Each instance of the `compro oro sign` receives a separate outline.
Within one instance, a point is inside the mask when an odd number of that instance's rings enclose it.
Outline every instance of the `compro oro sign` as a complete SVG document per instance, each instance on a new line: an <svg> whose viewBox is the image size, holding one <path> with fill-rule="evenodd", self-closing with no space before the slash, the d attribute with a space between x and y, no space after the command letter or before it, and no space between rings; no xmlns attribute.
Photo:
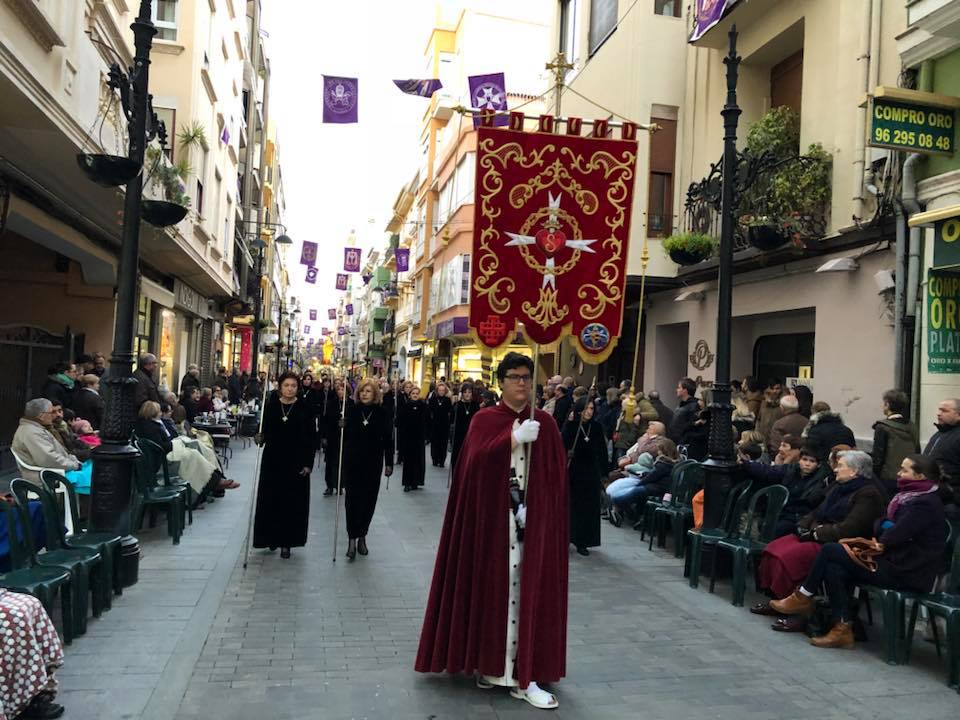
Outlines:
<svg viewBox="0 0 960 720"><path fill-rule="evenodd" d="M928 372L933 373L960 373L960 272L934 269L930 269L928 273L927 294L927 340Z"/></svg>
<svg viewBox="0 0 960 720"><path fill-rule="evenodd" d="M869 145L873 146L920 153L950 155L954 153L956 142L955 120L957 99L926 93L890 88L878 88L876 96L871 100L870 109L871 124Z"/></svg>

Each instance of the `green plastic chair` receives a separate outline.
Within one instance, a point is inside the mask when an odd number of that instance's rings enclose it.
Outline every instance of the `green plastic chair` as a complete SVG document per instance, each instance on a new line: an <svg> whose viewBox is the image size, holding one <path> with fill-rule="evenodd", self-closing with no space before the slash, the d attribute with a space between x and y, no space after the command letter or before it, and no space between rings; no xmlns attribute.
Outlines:
<svg viewBox="0 0 960 720"><path fill-rule="evenodd" d="M718 554L722 550L731 552L733 561L732 592L732 605L743 606L746 584L746 574L747 566L751 558L758 557L773 538L777 519L790 496L788 489L781 485L774 485L759 490L750 499L744 533L738 537L721 539L717 541L712 560L710 588L711 593L715 586ZM765 500L765 511L761 514L756 510L761 500Z"/></svg>
<svg viewBox="0 0 960 720"><path fill-rule="evenodd" d="M182 490L185 495L185 505L187 517L187 524L192 525L193 521L193 508L195 500L195 494L191 486L172 471L162 447L156 443L146 438L134 440L141 452L148 456L151 462L159 468L158 474L162 479L164 488L176 488Z"/></svg>
<svg viewBox="0 0 960 720"><path fill-rule="evenodd" d="M108 532L93 532L82 529L77 494L73 484L57 471L43 470L40 474L42 482L54 493L61 484L66 490L66 506L65 511L71 513L73 523L74 533L65 537L65 544L69 547L78 547L94 549L102 555L108 568L112 569L113 592L117 595L122 595L123 587L121 579L121 536ZM113 600L107 594L108 610Z"/></svg>
<svg viewBox="0 0 960 720"><path fill-rule="evenodd" d="M724 510L719 528L697 529L691 529L686 532L690 547L685 562L684 575L689 578L689 584L691 588L698 588L701 570L703 550L705 546L714 546L722 539L737 537L738 521L748 502L752 481L747 479L732 487L727 496Z"/></svg>
<svg viewBox="0 0 960 720"><path fill-rule="evenodd" d="M69 548L65 543L63 522L55 496L48 488L18 478L11 481L11 490L18 503L25 511L28 507L29 496L34 493L40 501L44 519L46 550L36 555L36 564L47 567L61 567L70 571L73 579L75 622L77 634L85 634L87 622L87 609L91 609L94 617L100 617L109 602L111 590L110 570L97 550L80 547ZM88 594L91 601L88 605Z"/></svg>
<svg viewBox="0 0 960 720"><path fill-rule="evenodd" d="M653 526L656 508L664 504L661 498L651 498L646 500L643 515L641 533L641 543L645 538L646 532L651 531ZM682 469L696 462L692 460L682 460L675 463L671 473L671 481L670 494L674 495L677 489L677 484L680 478ZM634 529L638 529L635 524Z"/></svg>
<svg viewBox="0 0 960 720"><path fill-rule="evenodd" d="M183 530L183 519L185 515L185 494L181 489L174 487L156 487L157 467L152 463L149 455L142 452L134 464L134 478L135 492L131 515L134 521L131 526L138 528L142 527L145 514L148 508L151 512L151 527L155 526L155 509L162 509L166 515L168 532L174 545L179 545Z"/></svg>
<svg viewBox="0 0 960 720"><path fill-rule="evenodd" d="M951 559L949 570L949 583L941 592L917 595L906 628L903 656L904 663L908 663L920 605L924 606L932 618L943 618L946 622L948 657L948 686L956 688L960 693L960 539L958 535L960 528L952 526L948 546ZM940 647L935 620L931 624L939 657Z"/></svg>
<svg viewBox="0 0 960 720"><path fill-rule="evenodd" d="M706 472L699 463L693 462L681 468L675 490L671 497L670 501L654 508L654 516L650 534L648 550L652 550L654 534L657 534L658 547L665 547L666 535L668 523L672 530L673 536L675 557L682 557L684 553L684 534L693 521L692 497L703 487Z"/></svg>
<svg viewBox="0 0 960 720"><path fill-rule="evenodd" d="M0 497L0 509L4 514L8 530L10 552L11 570L5 574L0 574L0 587L34 596L41 602L48 613L52 615L54 602L58 592L60 596L63 638L65 644L71 644L75 634L75 615L73 607L74 596L71 572L62 568L41 566L36 563L34 546L30 531L29 515L18 505L14 505ZM18 522L21 533L17 532Z"/></svg>

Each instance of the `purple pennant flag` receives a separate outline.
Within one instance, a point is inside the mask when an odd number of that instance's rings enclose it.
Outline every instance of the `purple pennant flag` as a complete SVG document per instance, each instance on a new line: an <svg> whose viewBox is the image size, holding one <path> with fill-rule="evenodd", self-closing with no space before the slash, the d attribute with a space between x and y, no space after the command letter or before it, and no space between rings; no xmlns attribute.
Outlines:
<svg viewBox="0 0 960 720"><path fill-rule="evenodd" d="M317 320L317 310L315 309L310 309L309 312L309 318L312 322Z"/></svg>
<svg viewBox="0 0 960 720"><path fill-rule="evenodd" d="M329 309L328 310L328 319L331 320L335 320L337 315L336 310L337 309L331 308Z"/></svg>
<svg viewBox="0 0 960 720"><path fill-rule="evenodd" d="M311 284L315 284L317 280L318 269L312 266L307 268L305 281Z"/></svg>
<svg viewBox="0 0 960 720"><path fill-rule="evenodd" d="M360 248L354 248L348 247L344 249L344 272L359 272L362 253Z"/></svg>
<svg viewBox="0 0 960 720"><path fill-rule="evenodd" d="M719 22L726 11L735 4L739 0L696 0L695 9L694 27L688 41L694 42L702 37L714 26Z"/></svg>
<svg viewBox="0 0 960 720"><path fill-rule="evenodd" d="M480 110L488 109L499 112L506 112L508 108L504 74L500 73L472 76L468 77L471 107ZM509 122L509 117L505 114L496 116L493 121L494 126L507 126ZM479 128L481 120L479 116L473 116L474 126Z"/></svg>
<svg viewBox="0 0 960 720"><path fill-rule="evenodd" d="M225 124L222 132L220 137L221 141L224 145L228 145L230 141L230 134L229 130Z"/></svg>
<svg viewBox="0 0 960 720"><path fill-rule="evenodd" d="M435 92L443 87L440 79L407 79L403 80L393 80L394 84L403 92L410 95L425 97L431 97Z"/></svg>
<svg viewBox="0 0 960 720"><path fill-rule="evenodd" d="M310 334L310 325L304 325L303 328L303 333L306 335Z"/></svg>
<svg viewBox="0 0 960 720"><path fill-rule="evenodd" d="M353 305L349 303L345 305L345 311L347 316L352 316L354 311Z"/></svg>
<svg viewBox="0 0 960 720"><path fill-rule="evenodd" d="M358 79L323 75L323 112L322 119L324 123L358 123Z"/></svg>
<svg viewBox="0 0 960 720"><path fill-rule="evenodd" d="M348 285L348 277L346 274L338 273L336 277L336 290L346 290Z"/></svg>
<svg viewBox="0 0 960 720"><path fill-rule="evenodd" d="M345 335L347 331L345 327L343 326L339 326L338 329L338 335L341 336Z"/></svg>
<svg viewBox="0 0 960 720"><path fill-rule="evenodd" d="M410 252L409 248L397 248L395 252L397 272L407 272L409 269L409 262Z"/></svg>
<svg viewBox="0 0 960 720"><path fill-rule="evenodd" d="M312 267L316 264L318 245L318 243L309 241L304 241L302 247L300 263Z"/></svg>

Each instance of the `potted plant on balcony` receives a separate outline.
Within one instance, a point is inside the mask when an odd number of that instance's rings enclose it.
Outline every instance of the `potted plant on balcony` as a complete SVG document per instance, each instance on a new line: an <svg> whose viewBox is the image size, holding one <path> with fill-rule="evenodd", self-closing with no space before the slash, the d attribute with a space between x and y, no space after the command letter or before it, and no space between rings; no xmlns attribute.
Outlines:
<svg viewBox="0 0 960 720"><path fill-rule="evenodd" d="M746 226L748 240L752 246L762 251L772 250L784 244L787 240L781 220L770 215L746 215L741 217L740 224Z"/></svg>
<svg viewBox="0 0 960 720"><path fill-rule="evenodd" d="M697 264L709 258L715 253L717 246L717 239L704 233L694 232L683 232L674 234L665 239L662 244L665 251L673 262L685 266Z"/></svg>

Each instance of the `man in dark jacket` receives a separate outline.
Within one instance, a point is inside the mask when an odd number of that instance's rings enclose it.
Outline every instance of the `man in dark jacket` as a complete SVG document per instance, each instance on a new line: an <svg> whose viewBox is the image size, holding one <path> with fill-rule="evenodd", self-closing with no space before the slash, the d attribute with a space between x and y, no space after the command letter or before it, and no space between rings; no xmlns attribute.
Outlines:
<svg viewBox="0 0 960 720"><path fill-rule="evenodd" d="M40 396L54 402L59 402L64 407L70 407L75 390L76 366L71 362L61 361L48 368L48 377L44 385Z"/></svg>
<svg viewBox="0 0 960 720"><path fill-rule="evenodd" d="M137 380L137 385L134 392L135 408L139 409L145 401L150 400L159 403L160 399L157 384L153 377L158 364L156 356L150 353L145 353L138 358L138 368L133 373L133 378Z"/></svg>
<svg viewBox="0 0 960 720"><path fill-rule="evenodd" d="M691 378L685 377L678 382L676 392L679 403L668 429L668 437L679 445L683 440L684 433L690 428L697 419L699 408L698 402L695 396L696 390L696 383Z"/></svg>
<svg viewBox="0 0 960 720"><path fill-rule="evenodd" d="M673 410L667 407L660 398L658 390L652 390L646 395L658 415L657 419L665 425L665 427L669 427L673 419Z"/></svg>
<svg viewBox="0 0 960 720"><path fill-rule="evenodd" d="M803 434L806 444L816 448L822 461L827 459L831 449L837 445L846 445L852 448L857 446L853 431L843 423L841 416L837 413L831 411L829 409L813 414Z"/></svg>
<svg viewBox="0 0 960 720"><path fill-rule="evenodd" d="M180 393L193 388L199 389L201 388L199 367L195 364L192 363L188 365L186 374L182 378L180 386Z"/></svg>
<svg viewBox="0 0 960 720"><path fill-rule="evenodd" d="M559 427L563 427L571 411L573 405L572 390L563 385L557 387L558 397L554 407L553 416Z"/></svg>
<svg viewBox="0 0 960 720"><path fill-rule="evenodd" d="M231 405L239 405L243 398L244 384L242 379L236 367L234 367L227 382L227 388Z"/></svg>
<svg viewBox="0 0 960 720"><path fill-rule="evenodd" d="M884 418L873 424L874 436L872 452L874 475L882 481L891 498L897 492L897 476L903 459L909 455L919 452L918 432L914 423L906 416L909 412L909 401L905 392L893 389L883 393L883 406Z"/></svg>
<svg viewBox="0 0 960 720"><path fill-rule="evenodd" d="M75 394L73 401L72 409L77 417L88 421L94 430L100 430L103 421L104 411L104 401L99 392L99 386L100 378L93 374L86 374L79 379L80 388Z"/></svg>
<svg viewBox="0 0 960 720"><path fill-rule="evenodd" d="M960 516L960 399L946 399L939 403L937 413L937 432L930 438L922 454L930 457L938 464L941 474L940 486L942 490L948 490L943 501L948 504L947 515L952 518Z"/></svg>

